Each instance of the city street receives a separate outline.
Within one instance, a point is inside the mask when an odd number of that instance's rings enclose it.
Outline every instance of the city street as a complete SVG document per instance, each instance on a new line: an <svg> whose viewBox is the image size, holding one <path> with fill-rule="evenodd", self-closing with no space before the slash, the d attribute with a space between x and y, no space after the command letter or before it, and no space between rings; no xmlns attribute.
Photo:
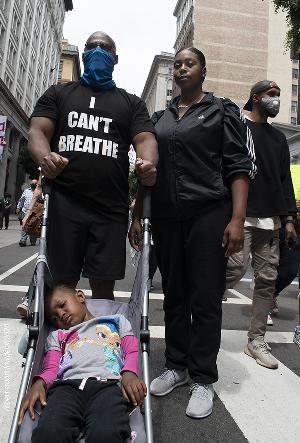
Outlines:
<svg viewBox="0 0 300 443"><path fill-rule="evenodd" d="M274 355L280 362L278 370L270 370L257 365L255 361L242 352L247 339L247 329L251 313L251 273L247 273L246 278L233 290L227 292L228 300L223 303L223 325L221 349L218 361L220 378L215 387L216 392L213 413L209 418L202 420L192 420L185 415L185 410L188 399L188 386L180 387L164 398L152 398L154 437L155 443L189 443L193 442L210 443L241 443L245 442L256 443L276 442L299 443L300 427L300 350L293 342L293 331L298 322L298 286L294 284L287 288L279 301L280 313L274 319L274 327L268 327L267 340L271 347ZM0 439L1 443L6 443L20 379L22 358L17 352L18 342L25 328L24 322L18 319L15 309L21 298L26 291L34 268L36 255L38 248L29 246L21 249L18 245L20 230L17 220L13 219L8 230L0 231L0 301L1 359L6 373L1 378ZM158 375L164 365L164 322L162 304L163 297L159 272L154 277L154 289L150 296L151 352L150 358L151 378ZM126 280L117 282L115 295L117 300L126 301L130 293L135 271L131 263L128 249ZM77 287L88 289L88 281L83 278Z"/></svg>

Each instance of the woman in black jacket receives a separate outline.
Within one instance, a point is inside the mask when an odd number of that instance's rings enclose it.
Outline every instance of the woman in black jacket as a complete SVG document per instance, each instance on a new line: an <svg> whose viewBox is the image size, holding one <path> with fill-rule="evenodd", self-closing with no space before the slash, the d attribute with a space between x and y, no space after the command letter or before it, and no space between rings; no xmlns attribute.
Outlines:
<svg viewBox="0 0 300 443"><path fill-rule="evenodd" d="M189 374L192 381L190 391L191 395L186 413L193 418L207 417L212 411L214 391L212 385L218 378L216 361L220 344L222 313L222 296L225 286L225 270L228 256L241 249L243 244L243 232L248 190L248 177L253 178L256 172L254 151L251 133L244 123L244 117L237 106L228 99L221 99L203 91L202 86L206 73L206 64L204 54L195 48L181 49L176 55L174 63L174 78L181 91L181 95L175 98L165 111L155 113L153 117L159 146L159 160L157 180L152 193L152 228L164 293L166 360L166 370L151 383L150 390L153 395L164 396L176 387L187 383ZM138 248L140 231L140 203L138 203L129 237L133 247ZM137 159L137 169L143 160Z"/></svg>

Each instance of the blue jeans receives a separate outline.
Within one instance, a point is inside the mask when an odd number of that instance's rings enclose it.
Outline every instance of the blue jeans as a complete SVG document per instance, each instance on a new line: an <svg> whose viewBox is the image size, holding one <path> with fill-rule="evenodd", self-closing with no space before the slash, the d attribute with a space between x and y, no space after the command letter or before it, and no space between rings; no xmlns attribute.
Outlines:
<svg viewBox="0 0 300 443"><path fill-rule="evenodd" d="M28 234L22 229L21 233L21 237L19 242L22 243L26 244L27 239L29 238L30 240L31 245L35 245L36 243L37 238L34 236Z"/></svg>
<svg viewBox="0 0 300 443"><path fill-rule="evenodd" d="M276 296L293 281L296 276L297 276L300 264L300 234L298 237L296 243L296 248L291 250L286 246L285 241L285 232L284 228L280 228L280 259L278 269L278 275L276 283L275 294Z"/></svg>

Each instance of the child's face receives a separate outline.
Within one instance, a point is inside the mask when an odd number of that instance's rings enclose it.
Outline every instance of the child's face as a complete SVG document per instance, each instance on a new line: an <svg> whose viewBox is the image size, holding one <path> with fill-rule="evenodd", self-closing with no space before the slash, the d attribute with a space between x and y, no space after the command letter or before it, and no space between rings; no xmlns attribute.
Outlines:
<svg viewBox="0 0 300 443"><path fill-rule="evenodd" d="M47 319L56 327L60 329L69 329L69 328L85 321L88 313L85 303L85 297L82 291L77 291L71 292L71 290L60 288L56 288L51 296L46 297L45 304L45 310Z"/></svg>

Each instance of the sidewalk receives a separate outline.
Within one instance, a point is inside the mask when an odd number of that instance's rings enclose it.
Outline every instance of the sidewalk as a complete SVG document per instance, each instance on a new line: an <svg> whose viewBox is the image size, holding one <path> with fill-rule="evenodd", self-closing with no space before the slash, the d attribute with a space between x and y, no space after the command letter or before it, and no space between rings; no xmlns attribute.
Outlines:
<svg viewBox="0 0 300 443"><path fill-rule="evenodd" d="M21 232L21 227L19 221L15 215L10 216L10 221L9 226L7 230L4 229L0 230L0 248L2 248L10 245L16 243L18 243L20 238Z"/></svg>

